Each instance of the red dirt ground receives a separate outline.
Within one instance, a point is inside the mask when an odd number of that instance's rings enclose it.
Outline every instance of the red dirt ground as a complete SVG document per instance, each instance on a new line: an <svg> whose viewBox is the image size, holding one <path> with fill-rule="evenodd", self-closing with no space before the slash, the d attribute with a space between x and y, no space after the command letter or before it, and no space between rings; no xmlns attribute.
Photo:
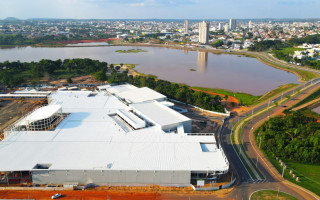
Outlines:
<svg viewBox="0 0 320 200"><path fill-rule="evenodd" d="M218 95L222 97L223 98L222 103L227 109L228 110L232 112L238 112L236 113L240 114L249 110L251 110L247 107L243 106L238 106L239 100L234 97L230 96L229 95L227 100L224 100L225 95L217 93L206 91L199 90L195 89L192 90L196 91L200 91L211 95ZM237 105L235 107L231 106L231 102L233 102Z"/></svg>
<svg viewBox="0 0 320 200"><path fill-rule="evenodd" d="M73 190L67 191L25 191L7 190L3 191L0 191L0 199L35 199L40 200L51 199L51 196L57 193L62 193L62 199L86 200L89 199L93 200L104 199L115 200L160 200L164 199L169 200L187 200L192 199L192 200L215 199L231 199L225 197L230 191L222 193L219 193L223 191L218 191L217 194L208 194L204 193L190 194L178 194L170 193L148 192L140 192L128 191L124 192L102 191L87 190L83 191L71 191Z"/></svg>
<svg viewBox="0 0 320 200"><path fill-rule="evenodd" d="M226 95L211 92L207 91L197 90L199 89L192 89L196 91L200 91L208 94L221 96L223 99L225 96ZM236 97L229 96L228 97L227 101L236 103L237 105L238 103L238 99L234 98Z"/></svg>

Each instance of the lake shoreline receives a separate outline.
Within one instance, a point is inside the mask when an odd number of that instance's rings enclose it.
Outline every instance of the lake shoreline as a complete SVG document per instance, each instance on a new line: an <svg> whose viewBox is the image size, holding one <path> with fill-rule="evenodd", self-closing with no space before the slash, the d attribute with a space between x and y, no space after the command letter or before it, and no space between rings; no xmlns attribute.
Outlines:
<svg viewBox="0 0 320 200"><path fill-rule="evenodd" d="M10 52L17 52L13 58L10 54L3 54L3 59L26 61L31 61L44 58L49 59L57 59L62 58L67 59L71 56L73 58L88 58L105 61L111 54L111 61L107 59L108 62L121 63L134 63L139 65L135 70L142 74L156 74L158 78L183 84L184 83L193 86L212 88L221 88L236 92L242 92L257 96L261 96L271 90L275 89L280 85L291 83L298 83L298 76L293 73L287 74L282 70L278 72L270 67L259 60L251 59L255 56L248 56L240 52L225 52L225 50L207 49L192 47L152 44L142 44L137 44L107 45L101 46L91 45L85 47L97 47L92 49L75 48L78 50L60 48L61 46L57 46L59 50L45 46L46 50L32 46L19 49L18 47L7 51ZM144 55L119 57L114 53L120 50L137 49L139 48L147 50L148 54ZM163 65L165 70L172 70L175 74L180 73L184 74L183 78L173 79L171 75L170 77L164 76L163 70L157 70ZM207 69L208 53L213 53L208 55L213 63L209 66L213 66L223 69L214 72L212 67ZM189 66L188 71L198 62L198 66L193 75L186 72L184 66ZM257 77L261 76L264 81L270 80L264 85ZM25 55L20 52L25 52L31 55L25 60ZM190 50L188 57L186 57L188 53L178 50ZM159 61L155 63L154 59L160 56ZM176 55L172 57L170 62L167 58L171 55ZM84 47L82 46L62 46L64 47ZM155 64L155 69L148 67ZM241 57L239 62L236 57ZM236 56L231 54L237 54L242 56ZM56 55L54 58L49 55ZM178 65L171 65L172 62ZM114 60L115 56L119 59ZM153 48L155 47L163 47L161 48ZM90 54L84 53L88 51ZM240 66L245 67L240 69ZM34 54L38 56L32 56Z"/></svg>
<svg viewBox="0 0 320 200"><path fill-rule="evenodd" d="M298 78L298 82L303 83L304 83L308 80L305 80L306 75L301 74L301 71L300 73L296 70L284 66L282 65L284 64L279 61L278 60L276 64L273 64L269 62L262 57L262 55L256 55L259 54L263 54L260 52L251 52L243 50L234 50L230 52L228 52L224 49L207 49L198 47L188 46L169 45L161 44L154 44L134 43L128 43L130 44L126 44L108 45L110 44L102 45L91 45L75 46L71 46L63 45L65 46L57 45L48 46L46 45L37 45L33 47L54 47L52 48L59 47L103 47L122 46L129 47L133 46L140 47L158 47L165 48L182 50L195 51L199 51L217 54L241 55L258 59L260 62L274 68L289 72L295 74ZM313 73L309 72L303 72L305 73L309 73L313 74L314 77L318 76Z"/></svg>

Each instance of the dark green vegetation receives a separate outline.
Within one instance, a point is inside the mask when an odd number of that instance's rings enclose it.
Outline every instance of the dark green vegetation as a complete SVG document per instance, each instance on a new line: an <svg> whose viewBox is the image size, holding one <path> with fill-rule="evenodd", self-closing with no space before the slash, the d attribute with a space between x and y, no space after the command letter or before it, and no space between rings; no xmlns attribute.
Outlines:
<svg viewBox="0 0 320 200"><path fill-rule="evenodd" d="M260 137L261 139L261 149L279 172L281 175L282 171L282 167L276 159L277 157L284 161L288 168L284 173L284 177L288 180L305 188L319 195L320 195L320 143L320 126L316 119L312 117L307 117L310 116L307 112L296 111L294 112L290 112L286 110L285 112L285 116L271 118L271 119L263 124L255 133L257 143L260 144ZM301 180L298 182L289 174L290 170L293 170L293 173Z"/></svg>
<svg viewBox="0 0 320 200"><path fill-rule="evenodd" d="M320 69L320 61L316 60L313 60L310 56L309 58L307 54L306 57L305 57L301 59L295 58L293 58L294 51L301 51L305 49L297 48L285 48L278 50L274 50L273 52L276 58L283 60L287 62L302 63L300 64L304 66L306 65L310 66L312 68L316 69Z"/></svg>
<svg viewBox="0 0 320 200"><path fill-rule="evenodd" d="M0 84L6 87L14 87L24 83L28 82L32 85L40 84L40 80L47 79L45 80L56 79L67 78L84 75L92 74L96 75L97 72L102 72L106 73L108 69L107 67L107 63L89 59L69 59L52 61L51 60L44 59L38 62L30 62L30 63L15 61L17 62L10 62L6 61L0 64Z"/></svg>
<svg viewBox="0 0 320 200"><path fill-rule="evenodd" d="M144 52L148 52L146 50L138 49L130 49L128 50L118 50L115 52L122 53L135 53Z"/></svg>
<svg viewBox="0 0 320 200"><path fill-rule="evenodd" d="M285 111L285 116L280 116L272 118L256 130L255 134L259 143L260 138L261 140L261 149L268 155L275 156L287 161L306 163L320 164L320 126L318 122L317 124L317 119L305 116L304 114L298 111L296 112Z"/></svg>
<svg viewBox="0 0 320 200"><path fill-rule="evenodd" d="M304 43L315 44L319 44L320 42L320 34L315 34L317 35L310 35L304 38L293 38L290 40L286 42L283 42L279 40L266 40L259 42L255 42L252 46L248 48L248 50L253 51L263 51L274 50L278 50L289 47L293 47L297 45L300 45Z"/></svg>
<svg viewBox="0 0 320 200"><path fill-rule="evenodd" d="M158 80L153 77L147 76L138 76L134 77L131 75L127 75L127 71L120 73L116 71L112 71L111 75L107 77L108 83L120 83L127 82L139 87L148 87L157 91L171 98L190 104L195 105L204 109L209 110L225 113L224 108L221 103L221 97L217 95L215 96L210 95L203 92L196 91L192 90L188 85L179 86L178 84L163 80Z"/></svg>
<svg viewBox="0 0 320 200"><path fill-rule="evenodd" d="M39 37L30 38L24 35L19 34L13 35L0 34L0 45L30 45L42 43L53 42L69 41L74 40L81 40L96 39L109 38L114 36L105 34L99 35L99 37L91 38L93 37L83 37L79 35L77 35L74 37L69 37L69 38L63 35L56 36L52 35L48 35Z"/></svg>
<svg viewBox="0 0 320 200"><path fill-rule="evenodd" d="M220 40L216 40L212 45L214 47L219 47L223 45L225 43L223 41L219 39Z"/></svg>
<svg viewBox="0 0 320 200"><path fill-rule="evenodd" d="M231 96L237 98L239 100L239 104L242 105L248 106L253 104L261 97L259 96L254 96L250 94L244 93L239 93L226 90L220 89L203 88L201 87L192 87L192 88L203 91L207 91L209 92L221 94Z"/></svg>
<svg viewBox="0 0 320 200"><path fill-rule="evenodd" d="M313 192L318 195L320 195L320 176L320 165L304 164L297 162L293 162L289 161L285 163L288 169L284 171L284 178L288 180L293 183L305 188ZM273 164L280 174L282 174L283 168L276 159L276 157L268 156L267 156L270 162ZM290 170L293 170L293 172L300 180L300 182L298 182L294 179L290 173Z"/></svg>
<svg viewBox="0 0 320 200"><path fill-rule="evenodd" d="M10 87L14 87L28 82L32 85L36 85L40 83L40 80L47 79L45 80L54 79L67 78L68 82L72 82L71 77L86 75L90 74L94 75L95 79L102 81L108 80L111 83L120 83L127 82L140 87L146 86L155 90L171 98L179 100L189 104L195 105L204 109L221 112L225 112L224 108L221 104L221 96L214 96L201 92L195 92L188 86L180 86L177 84L162 80L156 80L155 77L149 76L141 76L133 77L132 75L128 76L128 69L120 73L120 65L115 66L111 63L108 67L108 63L89 59L69 59L52 61L44 59L38 62L24 63L18 62L7 62L0 63L0 86ZM108 76L106 72L110 72Z"/></svg>
<svg viewBox="0 0 320 200"><path fill-rule="evenodd" d="M280 192L273 190L261 190L252 194L250 200L279 200L277 199L286 200L296 200L298 199L288 194L284 193L280 191Z"/></svg>
<svg viewBox="0 0 320 200"><path fill-rule="evenodd" d="M300 63L304 66L305 65L315 69L320 69L320 61L316 60L314 60L306 55L306 57L301 59L293 58L292 54L296 51L303 50L298 48L292 48L295 46L300 45L304 43L315 44L319 44L320 42L320 34L315 34L317 35L310 35L304 38L292 38L291 40L284 42L283 42L279 40L270 41L272 40L267 40L259 42L255 42L252 46L248 48L248 50L253 51L267 51L271 50L275 57L281 60L288 62Z"/></svg>
<svg viewBox="0 0 320 200"><path fill-rule="evenodd" d="M317 90L301 101L297 103L297 104L293 106L294 107L292 108L297 107L304 104L314 100L320 97L320 89Z"/></svg>

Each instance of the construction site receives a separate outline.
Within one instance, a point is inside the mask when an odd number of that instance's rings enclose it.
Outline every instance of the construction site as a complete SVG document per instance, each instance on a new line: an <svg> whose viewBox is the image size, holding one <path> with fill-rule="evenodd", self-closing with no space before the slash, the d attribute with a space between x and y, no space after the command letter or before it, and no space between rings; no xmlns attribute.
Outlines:
<svg viewBox="0 0 320 200"><path fill-rule="evenodd" d="M3 130L0 153L0 157L5 158L0 161L1 181L2 186L45 186L72 187L89 185L116 187L121 186L140 186L157 185L165 187L190 187L195 190L221 188L221 184L230 182L229 163L222 149L216 140L215 133L219 131L221 125L215 116L207 116L196 110L189 112L189 108L182 104L170 102L165 96L148 88L137 88L129 84L112 86L108 85L99 86L95 91L73 90L60 90L53 92L46 92L34 91L30 93L25 91L7 94L8 98L1 97L1 113L5 114L1 121L2 128L7 127ZM31 96L20 97L16 100L11 100L22 94ZM38 95L45 95L44 99Z"/></svg>

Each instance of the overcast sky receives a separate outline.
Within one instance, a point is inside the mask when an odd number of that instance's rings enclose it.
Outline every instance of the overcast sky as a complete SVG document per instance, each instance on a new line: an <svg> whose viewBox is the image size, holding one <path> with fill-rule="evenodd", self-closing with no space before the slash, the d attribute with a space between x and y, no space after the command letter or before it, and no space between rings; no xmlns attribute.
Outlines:
<svg viewBox="0 0 320 200"><path fill-rule="evenodd" d="M320 18L320 0L0 0L0 20L9 17L16 17L21 19L34 18L63 18L88 19L92 18L111 19L148 19L152 18L167 19L215 19L238 18Z"/></svg>

